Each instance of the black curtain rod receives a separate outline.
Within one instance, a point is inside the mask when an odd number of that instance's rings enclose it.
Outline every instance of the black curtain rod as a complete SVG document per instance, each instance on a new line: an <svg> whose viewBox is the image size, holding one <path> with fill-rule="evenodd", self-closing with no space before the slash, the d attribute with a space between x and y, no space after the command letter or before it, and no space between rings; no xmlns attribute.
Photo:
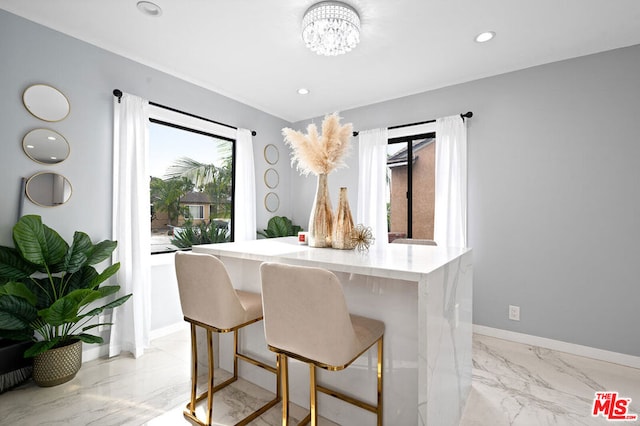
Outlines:
<svg viewBox="0 0 640 426"><path fill-rule="evenodd" d="M432 123L436 121L437 120L434 119L430 120L419 122L405 124L388 127L389 130L419 125ZM464 118L469 118L473 117L473 112L469 111L469 112L463 114L459 114L464 121ZM358 136L359 132L354 130L353 135L353 137Z"/></svg>
<svg viewBox="0 0 640 426"><path fill-rule="evenodd" d="M149 100L149 104L154 106L175 112L195 118L196 118L219 125L237 130L237 127L216 121L203 117L180 110L150 101ZM118 103L120 103L123 93L120 89L113 89L113 95L118 98ZM253 130L251 132L252 136L256 136L257 132Z"/></svg>

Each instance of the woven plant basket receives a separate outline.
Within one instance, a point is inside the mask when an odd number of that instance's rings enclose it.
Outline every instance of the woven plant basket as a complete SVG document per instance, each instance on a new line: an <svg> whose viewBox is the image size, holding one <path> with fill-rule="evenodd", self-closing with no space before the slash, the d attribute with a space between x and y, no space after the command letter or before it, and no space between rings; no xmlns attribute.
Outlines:
<svg viewBox="0 0 640 426"><path fill-rule="evenodd" d="M34 357L33 374L33 378L36 384L42 387L49 387L59 385L73 379L80 368L82 363L82 341L78 340L68 345L52 349Z"/></svg>

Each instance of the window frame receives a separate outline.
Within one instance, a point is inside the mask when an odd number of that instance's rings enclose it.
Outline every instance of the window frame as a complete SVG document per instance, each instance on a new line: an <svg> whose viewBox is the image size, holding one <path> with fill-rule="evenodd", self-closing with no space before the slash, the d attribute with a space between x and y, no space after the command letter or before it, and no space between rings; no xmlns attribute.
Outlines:
<svg viewBox="0 0 640 426"><path fill-rule="evenodd" d="M389 129L388 134L387 145L402 143L407 143L407 192L406 196L407 202L407 238L412 238L413 232L413 160L413 141L422 139L431 138L436 139L435 122L426 123Z"/></svg>
<svg viewBox="0 0 640 426"><path fill-rule="evenodd" d="M204 220L205 217L204 212L204 205L198 204L186 204L185 206L187 209L189 216L188 218L191 219L200 220ZM201 216L197 217L193 215L192 214L191 208L198 208L200 212Z"/></svg>
<svg viewBox="0 0 640 426"><path fill-rule="evenodd" d="M183 112L151 103L149 103L148 108L149 121L154 124L158 124L226 141L232 143L231 184L231 204L230 219L231 225L229 231L229 241L234 242L235 220L236 171L236 152L237 148L236 139L236 129L232 128ZM204 217L204 206L201 206L203 211ZM151 253L154 254L162 254L160 253Z"/></svg>

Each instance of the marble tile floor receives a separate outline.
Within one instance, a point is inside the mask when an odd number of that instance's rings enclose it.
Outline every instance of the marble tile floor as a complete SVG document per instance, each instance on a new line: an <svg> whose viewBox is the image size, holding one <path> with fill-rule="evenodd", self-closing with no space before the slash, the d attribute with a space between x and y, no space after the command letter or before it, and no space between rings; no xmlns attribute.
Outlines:
<svg viewBox="0 0 640 426"><path fill-rule="evenodd" d="M555 425L568 426L613 424L601 415L597 417L591 416L595 392L617 391L620 397L633 399L628 412L640 415L640 370L551 350L507 341L480 335L474 335L473 348L473 372L472 389L463 414L461 426L495 426L510 425L533 426ZM612 422L616 424L640 424L640 420L632 422Z"/></svg>
<svg viewBox="0 0 640 426"><path fill-rule="evenodd" d="M610 425L602 416L595 418L590 415L595 391L618 391L621 397L632 398L630 412L640 414L640 370L474 334L473 350L473 381L472 388L460 426ZM122 425L177 426L190 424L181 414L189 394L189 336L186 330L154 341L143 357L137 360L124 356L87 362L71 382L52 388L40 388L29 382L0 396L0 425ZM244 412L271 398L272 393L241 380L217 394L214 416L215 425L233 424ZM280 413L277 405L251 424L259 426L278 425ZM307 413L301 407L292 407L292 417L299 419ZM334 425L326 419L321 419L321 425ZM638 422L615 422L621 424L640 424Z"/></svg>

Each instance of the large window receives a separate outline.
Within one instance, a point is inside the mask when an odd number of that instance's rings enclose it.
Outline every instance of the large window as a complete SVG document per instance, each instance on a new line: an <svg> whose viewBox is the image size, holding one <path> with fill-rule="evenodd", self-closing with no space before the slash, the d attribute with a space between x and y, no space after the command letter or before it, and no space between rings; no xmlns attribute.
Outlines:
<svg viewBox="0 0 640 426"><path fill-rule="evenodd" d="M435 133L425 133L423 134L393 138L388 141L387 161L388 217L389 241L398 238L410 238L433 239L435 187Z"/></svg>
<svg viewBox="0 0 640 426"><path fill-rule="evenodd" d="M185 249L197 244L229 241L232 237L234 150L234 141L199 130L152 118L150 125L149 142L150 161L151 253L158 253Z"/></svg>

